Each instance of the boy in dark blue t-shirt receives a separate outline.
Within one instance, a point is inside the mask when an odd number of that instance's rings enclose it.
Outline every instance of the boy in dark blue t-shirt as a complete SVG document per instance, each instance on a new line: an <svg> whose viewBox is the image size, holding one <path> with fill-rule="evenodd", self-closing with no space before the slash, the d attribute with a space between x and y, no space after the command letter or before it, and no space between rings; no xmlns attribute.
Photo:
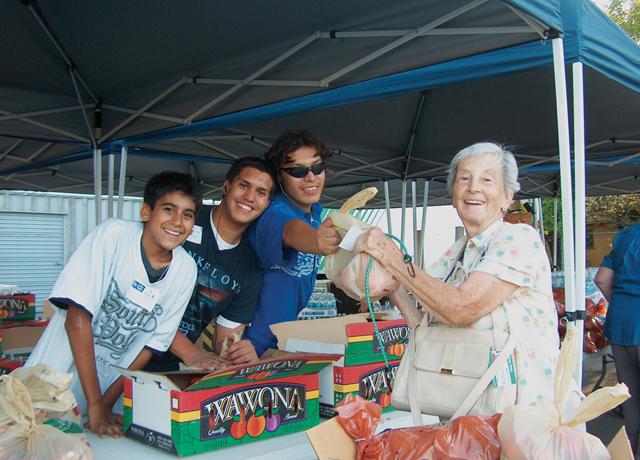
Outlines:
<svg viewBox="0 0 640 460"><path fill-rule="evenodd" d="M184 244L184 248L195 260L198 270L196 287L188 305L170 349L170 353L155 357L146 369L153 371L177 370L181 360L188 366L213 370L232 364L247 363L258 359L255 349L247 339L230 344L223 354L229 336L240 337L253 317L261 287L261 273L259 261L252 247L243 235L248 226L261 215L269 203L275 188L276 172L270 164L259 158L249 157L235 161L229 170L224 182L225 192L219 206L203 206L198 213L192 234ZM194 344L211 321L215 331L211 352Z"/></svg>

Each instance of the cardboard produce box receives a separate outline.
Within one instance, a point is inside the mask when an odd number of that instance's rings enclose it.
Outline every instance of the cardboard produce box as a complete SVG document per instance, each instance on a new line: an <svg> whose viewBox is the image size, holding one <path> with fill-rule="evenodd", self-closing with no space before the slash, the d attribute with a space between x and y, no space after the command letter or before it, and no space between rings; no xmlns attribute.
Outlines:
<svg viewBox="0 0 640 460"><path fill-rule="evenodd" d="M204 376L193 371L158 374L117 368L125 376L124 395L124 430L126 436L139 440L151 446L182 456L219 449L225 447L305 430L319 423L318 392L318 372L340 357L337 355L297 354L283 358L278 358L222 370Z"/></svg>
<svg viewBox="0 0 640 460"><path fill-rule="evenodd" d="M3 322L0 330L2 334L2 348L5 355L16 356L28 356L37 343L40 337L48 324L48 321L29 321L25 322Z"/></svg>
<svg viewBox="0 0 640 460"><path fill-rule="evenodd" d="M13 295L0 295L0 314L5 322L20 321L31 321L35 319L35 294L17 294Z"/></svg>
<svg viewBox="0 0 640 460"><path fill-rule="evenodd" d="M369 400L373 400L381 405L383 411L394 409L391 405L391 395L396 374L400 361L396 360L389 362L391 375L385 375L385 363L376 363L357 366L333 366L334 376L334 402L333 407L325 407L321 406L321 414L330 417L334 415L334 407L347 396L349 394L359 395L364 398Z"/></svg>
<svg viewBox="0 0 640 460"><path fill-rule="evenodd" d="M373 323L367 321L368 313L325 319L319 319L311 321L295 321L275 324L270 327L278 339L278 348L292 352L339 353L345 356L333 364L333 369L325 369L320 372L320 407L321 415L331 417L334 413L335 404L350 392L358 392L361 396L366 397L365 384L366 378L384 367L384 358L375 336ZM408 341L409 330L404 320L386 320L379 318L377 324L390 362L396 367ZM383 395L378 391L369 395L369 399L375 398L379 402ZM346 384L349 391L345 390L345 380L336 381L336 372L348 379ZM360 392L361 381L363 386ZM385 396L383 402L387 402Z"/></svg>

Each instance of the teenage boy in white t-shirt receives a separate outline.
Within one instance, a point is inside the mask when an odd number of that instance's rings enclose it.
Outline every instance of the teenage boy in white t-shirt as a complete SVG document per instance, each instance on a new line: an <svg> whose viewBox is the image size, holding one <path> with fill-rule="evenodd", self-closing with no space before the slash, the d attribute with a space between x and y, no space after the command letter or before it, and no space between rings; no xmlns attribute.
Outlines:
<svg viewBox="0 0 640 460"><path fill-rule="evenodd" d="M110 219L97 226L82 242L61 273L51 293L50 301L58 308L25 366L44 363L61 372L73 372L74 376L71 387L82 415L88 415L88 427L99 435L122 436L122 417L113 413L112 408L122 392L122 379L111 365L132 369L141 369L148 363L154 351L163 352L170 346L194 286L197 270L194 261L180 246L191 233L201 198L197 184L187 175L175 172L165 172L153 176L145 186L143 205L140 212L142 223Z"/></svg>

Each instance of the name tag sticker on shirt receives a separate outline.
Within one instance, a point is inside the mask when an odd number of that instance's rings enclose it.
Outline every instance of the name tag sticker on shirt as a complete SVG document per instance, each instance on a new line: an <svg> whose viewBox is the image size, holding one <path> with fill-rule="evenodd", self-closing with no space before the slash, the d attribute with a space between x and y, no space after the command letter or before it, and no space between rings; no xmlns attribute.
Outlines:
<svg viewBox="0 0 640 460"><path fill-rule="evenodd" d="M517 382L515 367L513 356L513 353L507 359L505 366L499 371L493 379L491 383L493 387L500 387L505 386L511 384L516 384ZM489 362L491 363L495 361L498 357L500 353L499 351L491 351L490 353Z"/></svg>
<svg viewBox="0 0 640 460"><path fill-rule="evenodd" d="M352 225L347 232L339 245L340 248L353 252L355 248L355 243L358 237L365 231L356 225Z"/></svg>
<svg viewBox="0 0 640 460"><path fill-rule="evenodd" d="M151 311L157 303L159 296L159 291L138 281L133 281L132 285L130 286L125 295L126 298L148 311Z"/></svg>
<svg viewBox="0 0 640 460"><path fill-rule="evenodd" d="M202 227L197 225L193 225L192 232L186 240L195 244L201 244L202 236Z"/></svg>

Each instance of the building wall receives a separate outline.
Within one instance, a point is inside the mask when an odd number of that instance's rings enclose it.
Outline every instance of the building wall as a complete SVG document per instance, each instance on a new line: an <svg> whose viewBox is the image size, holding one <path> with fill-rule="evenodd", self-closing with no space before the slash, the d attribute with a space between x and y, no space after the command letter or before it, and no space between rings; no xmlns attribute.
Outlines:
<svg viewBox="0 0 640 460"><path fill-rule="evenodd" d="M64 216L64 261L66 262L85 236L95 227L95 201L93 195L36 192L26 191L0 191L0 212L14 212L60 214ZM142 202L142 198L125 198L123 208L123 218L129 220L138 220ZM102 218L107 219L108 198L103 196L102 205ZM117 200L113 202L113 216L117 214Z"/></svg>
<svg viewBox="0 0 640 460"><path fill-rule="evenodd" d="M615 225L608 223L592 223L587 225L587 266L592 267L599 267L601 264L605 256L608 255L611 250L613 240L618 230Z"/></svg>

